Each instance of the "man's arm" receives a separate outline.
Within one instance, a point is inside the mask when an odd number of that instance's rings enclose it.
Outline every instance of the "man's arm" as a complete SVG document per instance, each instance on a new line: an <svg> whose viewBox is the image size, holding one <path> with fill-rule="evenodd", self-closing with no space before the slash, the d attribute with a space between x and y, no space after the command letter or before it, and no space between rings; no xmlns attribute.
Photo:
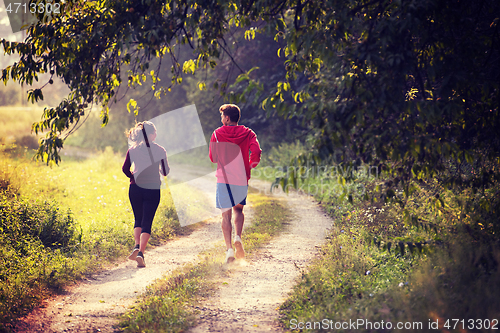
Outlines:
<svg viewBox="0 0 500 333"><path fill-rule="evenodd" d="M209 147L209 157L212 163L217 163L217 159L216 148L216 141L215 137L214 132L211 137ZM212 154L212 152L214 149L214 154Z"/></svg>
<svg viewBox="0 0 500 333"><path fill-rule="evenodd" d="M255 134L253 132L253 136L250 142L249 148L250 152L250 167L251 169L256 167L259 163L261 159L261 155L262 151L260 147L260 145Z"/></svg>

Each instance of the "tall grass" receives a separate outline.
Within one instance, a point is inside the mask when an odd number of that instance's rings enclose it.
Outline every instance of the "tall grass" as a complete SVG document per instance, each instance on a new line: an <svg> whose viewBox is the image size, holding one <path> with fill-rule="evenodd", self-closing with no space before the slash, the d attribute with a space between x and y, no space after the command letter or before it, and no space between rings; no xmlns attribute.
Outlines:
<svg viewBox="0 0 500 333"><path fill-rule="evenodd" d="M429 326L432 321L440 330L459 331L473 330L486 331L484 324L498 323L500 291L500 247L498 236L500 202L498 185L484 191L457 191L445 190L436 179L413 184L413 194L407 198L397 185L393 200L386 203L379 190L388 180L383 175L369 176L355 173L352 182L345 183L341 176L331 174L320 177L299 177L298 184L305 192L309 189L335 222L335 226L315 261L305 271L287 300L280 308L283 328L310 331L336 330L343 331L381 331L381 321L394 325L391 330L401 331L414 323L427 332L432 330ZM269 158L274 168L290 163L278 154ZM262 172L263 177L273 181L273 172ZM341 325L350 320L359 322L362 326ZM404 325L399 330L396 323Z"/></svg>
<svg viewBox="0 0 500 333"><path fill-rule="evenodd" d="M27 198L44 197L50 198L66 209L70 209L83 234L82 243L96 256L96 260L106 260L115 258L127 251L132 244L131 232L133 225L133 216L128 197L129 179L122 173L121 168L123 157L114 153L110 148L95 157L82 161L66 159L58 166L49 167L29 162L19 162L15 168L20 195ZM153 222L152 241L156 242L159 235L164 239L169 237L177 226L176 218L171 197L168 190L164 190L158 211Z"/></svg>
<svg viewBox="0 0 500 333"><path fill-rule="evenodd" d="M39 121L43 112L43 108L39 107L14 107L10 106L8 107L0 107L0 133L3 140L11 141L14 139L23 137L31 134L31 124L34 122Z"/></svg>

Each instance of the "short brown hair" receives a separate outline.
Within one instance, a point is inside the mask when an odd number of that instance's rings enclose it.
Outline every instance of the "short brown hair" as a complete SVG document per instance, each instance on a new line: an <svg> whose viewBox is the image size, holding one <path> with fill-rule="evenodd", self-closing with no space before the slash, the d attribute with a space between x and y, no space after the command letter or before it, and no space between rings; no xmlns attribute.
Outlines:
<svg viewBox="0 0 500 333"><path fill-rule="evenodd" d="M238 106L233 104L225 104L220 107L219 111L225 115L223 116L229 116L231 122L235 122L238 123L239 121L241 116L241 112Z"/></svg>

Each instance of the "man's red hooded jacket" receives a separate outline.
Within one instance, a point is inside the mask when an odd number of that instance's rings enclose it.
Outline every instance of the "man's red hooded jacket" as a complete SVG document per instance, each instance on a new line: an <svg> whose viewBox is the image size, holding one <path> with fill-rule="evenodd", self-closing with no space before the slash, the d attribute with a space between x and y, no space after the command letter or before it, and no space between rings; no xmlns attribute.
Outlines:
<svg viewBox="0 0 500 333"><path fill-rule="evenodd" d="M248 181L251 176L251 169L256 167L259 163L261 158L261 149L255 133L250 129L241 125L226 125L218 128L214 131L210 139L209 154L210 159L213 163L217 163L216 179L218 183L225 183L233 185L248 185Z"/></svg>

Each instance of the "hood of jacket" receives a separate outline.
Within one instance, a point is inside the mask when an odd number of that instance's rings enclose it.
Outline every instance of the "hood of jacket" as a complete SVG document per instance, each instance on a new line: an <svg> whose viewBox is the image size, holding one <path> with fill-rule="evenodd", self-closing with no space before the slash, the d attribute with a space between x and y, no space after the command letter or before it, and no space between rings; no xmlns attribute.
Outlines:
<svg viewBox="0 0 500 333"><path fill-rule="evenodd" d="M248 137L253 133L251 129L241 125L236 126L222 126L216 129L215 132L218 142L229 142L234 143L238 145L244 141Z"/></svg>

